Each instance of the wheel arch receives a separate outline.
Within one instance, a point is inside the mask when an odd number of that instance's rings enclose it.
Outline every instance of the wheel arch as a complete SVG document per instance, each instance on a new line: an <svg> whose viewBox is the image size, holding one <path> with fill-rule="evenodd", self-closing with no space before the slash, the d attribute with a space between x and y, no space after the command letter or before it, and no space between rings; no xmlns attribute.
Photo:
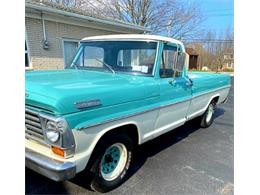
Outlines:
<svg viewBox="0 0 260 195"><path fill-rule="evenodd" d="M107 136L112 133L118 132L119 133L126 133L132 139L135 144L140 144L140 141L141 139L137 124L136 123L136 122L131 121L133 122L128 122L115 125L108 128L102 131L102 133L97 142L95 145L97 145L97 144L100 140L106 136Z"/></svg>
<svg viewBox="0 0 260 195"><path fill-rule="evenodd" d="M215 95L213 98L212 98L210 102L214 101L216 104L219 103L220 94Z"/></svg>
<svg viewBox="0 0 260 195"><path fill-rule="evenodd" d="M207 110L207 108L212 101L216 101L215 102L217 105L220 95L221 94L214 94L209 100L206 107Z"/></svg>
<svg viewBox="0 0 260 195"><path fill-rule="evenodd" d="M217 105L220 95L221 94L215 94L212 96L211 97L206 105L203 109L202 115L205 111L206 112L207 109L209 105L213 100L217 102L216 103Z"/></svg>
<svg viewBox="0 0 260 195"><path fill-rule="evenodd" d="M102 139L109 135L117 132L120 133L126 133L133 141L135 145L139 145L141 142L141 136L136 122L132 121L128 121L130 122L126 122L111 126L107 128L102 130L96 137L95 141L93 142L91 147L92 149L88 162L85 168L88 169L90 168L95 158L95 152L96 148Z"/></svg>

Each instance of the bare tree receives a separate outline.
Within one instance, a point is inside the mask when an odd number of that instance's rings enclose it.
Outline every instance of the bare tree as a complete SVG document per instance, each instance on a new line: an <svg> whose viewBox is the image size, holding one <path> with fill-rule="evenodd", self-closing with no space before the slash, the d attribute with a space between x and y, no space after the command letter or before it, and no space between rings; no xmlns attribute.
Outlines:
<svg viewBox="0 0 260 195"><path fill-rule="evenodd" d="M194 41L193 43L190 43L188 47L192 47L199 53L198 64L200 70L203 66L206 66L212 70L221 70L226 62L230 62L234 60L232 59L226 59L225 56L233 56L234 52L234 39L233 32L234 31L229 28L227 28L226 32L217 34L216 32L208 31L199 42Z"/></svg>
<svg viewBox="0 0 260 195"><path fill-rule="evenodd" d="M65 9L66 8L72 10L80 10L84 11L81 8L85 6L87 1L88 0L27 0L25 1L32 2L36 2L48 5L53 6L57 8Z"/></svg>
<svg viewBox="0 0 260 195"><path fill-rule="evenodd" d="M197 34L201 23L203 19L201 10L200 5L197 1L193 0L189 1L175 0L163 0L165 1L155 0L46 0L52 3L61 4L67 7L80 9L89 13L93 15L98 15L106 18L110 18L131 23L150 28L152 30L151 34L161 34L170 36L178 39L185 38L190 38Z"/></svg>
<svg viewBox="0 0 260 195"><path fill-rule="evenodd" d="M100 12L107 16L108 16L128 22L139 25L151 28L153 34L163 34L180 39L180 38L189 37L193 36L197 31L199 29L199 25L202 21L202 16L199 4L195 2L185 3L180 0L167 0L163 1L145 0L121 0L115 1L101 0L97 0L98 2L94 8L93 11L98 11L107 10L104 12Z"/></svg>

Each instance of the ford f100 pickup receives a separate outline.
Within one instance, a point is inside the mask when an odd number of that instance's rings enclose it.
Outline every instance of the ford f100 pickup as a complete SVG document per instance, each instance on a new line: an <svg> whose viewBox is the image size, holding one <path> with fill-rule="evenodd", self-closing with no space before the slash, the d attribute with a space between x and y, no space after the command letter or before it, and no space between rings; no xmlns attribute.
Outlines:
<svg viewBox="0 0 260 195"><path fill-rule="evenodd" d="M26 72L25 113L25 144L26 167L31 169L55 181L61 181L73 178L78 173L83 171L88 178L91 172L92 177L90 185L93 190L104 192L111 190L123 183L127 177L132 163L136 146L140 145L182 125L187 121L196 118L200 120L201 127L205 128L210 126L214 119L214 111L217 105L226 102L230 88L230 76L224 74L210 73L188 72L188 58L183 43L175 39L151 35L111 35L90 37L81 40L78 50L70 66L62 70L34 71Z"/></svg>

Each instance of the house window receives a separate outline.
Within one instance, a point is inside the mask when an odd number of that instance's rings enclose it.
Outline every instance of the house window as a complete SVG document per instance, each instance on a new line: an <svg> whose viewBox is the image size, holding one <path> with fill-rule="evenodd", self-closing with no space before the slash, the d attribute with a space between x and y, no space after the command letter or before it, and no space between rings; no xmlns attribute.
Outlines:
<svg viewBox="0 0 260 195"><path fill-rule="evenodd" d="M227 63L227 68L232 68L232 63Z"/></svg>
<svg viewBox="0 0 260 195"><path fill-rule="evenodd" d="M27 42L25 39L25 67L29 67L30 64L29 59L29 54L28 49Z"/></svg>
<svg viewBox="0 0 260 195"><path fill-rule="evenodd" d="M65 68L68 67L70 67L71 64L77 51L79 44L80 43L76 40L63 40L63 44L64 60Z"/></svg>

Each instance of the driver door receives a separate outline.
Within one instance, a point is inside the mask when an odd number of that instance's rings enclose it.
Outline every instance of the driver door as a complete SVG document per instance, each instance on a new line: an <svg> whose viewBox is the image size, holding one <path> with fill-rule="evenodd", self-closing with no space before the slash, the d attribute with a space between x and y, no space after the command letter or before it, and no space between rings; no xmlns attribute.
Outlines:
<svg viewBox="0 0 260 195"><path fill-rule="evenodd" d="M186 54L180 51L178 45L174 45L164 44L163 51L161 58L160 71L160 95L161 107L159 112L159 116L156 122L155 127L155 136L158 136L179 126L185 123L186 119L186 115L190 104L191 98L191 86L188 80L184 76L183 70L184 68L185 59L182 54Z"/></svg>

